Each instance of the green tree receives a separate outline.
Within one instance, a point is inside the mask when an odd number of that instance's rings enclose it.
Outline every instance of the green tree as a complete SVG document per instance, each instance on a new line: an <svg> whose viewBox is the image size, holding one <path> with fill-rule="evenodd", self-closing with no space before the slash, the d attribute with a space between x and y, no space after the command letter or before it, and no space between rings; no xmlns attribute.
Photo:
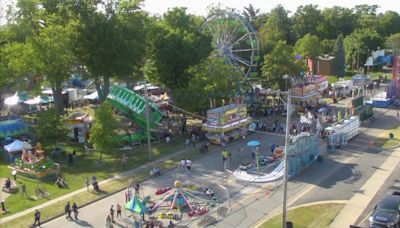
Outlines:
<svg viewBox="0 0 400 228"><path fill-rule="evenodd" d="M276 44L280 40L284 40L291 44L291 22L288 16L288 10L287 12L281 4L272 9L265 24L260 27L259 32L259 40L262 53L266 53L272 50Z"/></svg>
<svg viewBox="0 0 400 228"><path fill-rule="evenodd" d="M256 23L258 16L259 12L260 14L260 9L255 9L253 5L251 4L250 3L247 7L245 6L243 11L242 13L247 21L249 21L255 28L256 26L255 22Z"/></svg>
<svg viewBox="0 0 400 228"><path fill-rule="evenodd" d="M376 12L379 7L378 5L370 5L364 4L362 5L358 5L354 7L355 15L357 19L356 24L356 28L363 29L361 28L370 29L376 29L376 31L379 27L379 24Z"/></svg>
<svg viewBox="0 0 400 228"><path fill-rule="evenodd" d="M35 1L19 0L14 14L9 17L10 21L8 25L11 31L14 42L7 48L21 50L17 53L7 52L10 56L6 58L10 69L14 72L14 76L21 77L36 75L44 79L42 83L46 83L50 85L53 91L54 103L56 110L62 114L64 105L61 96L63 83L70 75L73 61L71 37L74 32L74 25L73 16L69 15L69 1Z"/></svg>
<svg viewBox="0 0 400 228"><path fill-rule="evenodd" d="M337 37L333 50L333 54L335 57L334 63L333 66L335 74L339 77L344 77L345 73L345 54L343 40L343 35L341 34Z"/></svg>
<svg viewBox="0 0 400 228"><path fill-rule="evenodd" d="M95 110L95 118L94 123L92 127L89 141L93 144L94 148L100 152L99 160L102 161L102 154L105 152L109 152L113 150L117 146L118 142L115 136L117 127L117 121L113 113L112 108L108 103L104 102Z"/></svg>
<svg viewBox="0 0 400 228"><path fill-rule="evenodd" d="M346 58L346 62L347 66L353 69L357 69L364 64L367 58L369 51L376 50L380 47L383 47L384 41L383 37L374 29L356 29L351 35L347 36L344 40Z"/></svg>
<svg viewBox="0 0 400 228"><path fill-rule="evenodd" d="M306 35L297 41L294 48L296 55L300 55L305 58L309 58L314 59L320 55L320 42L317 36L309 34L306 34Z"/></svg>
<svg viewBox="0 0 400 228"><path fill-rule="evenodd" d="M356 17L353 13L352 9L342 7L338 6L335 6L331 8L325 8L322 12L323 19L320 23L321 27L321 32L324 39L335 39L340 34L346 36L350 34L354 31L356 24Z"/></svg>
<svg viewBox="0 0 400 228"><path fill-rule="evenodd" d="M56 24L52 25L48 25L40 30L39 35L35 36L28 40L26 47L26 51L30 52L30 56L33 64L32 69L34 73L44 76L44 78L50 85L53 92L54 104L58 113L63 113L64 105L62 97L63 82L67 80L70 76L72 71L72 66L74 62L74 57L72 51L72 40L71 38L73 31L72 27L67 25L59 25Z"/></svg>
<svg viewBox="0 0 400 228"><path fill-rule="evenodd" d="M319 34L319 30L321 30L321 22L323 21L323 17L320 10L319 10L317 5L316 5L308 4L310 5L299 6L294 14L292 18L293 24L293 30L297 39L298 39L304 36L309 33L312 35L317 35Z"/></svg>
<svg viewBox="0 0 400 228"><path fill-rule="evenodd" d="M395 33L397 34L393 34L386 39L386 46L388 49L392 49L397 53L399 53L400 47L400 33Z"/></svg>
<svg viewBox="0 0 400 228"><path fill-rule="evenodd" d="M35 132L38 138L43 144L48 145L53 145L55 148L58 142L64 142L67 136L69 129L68 123L68 119L63 115L59 115L56 109L52 108L46 111L42 111L38 114L37 123L35 128Z"/></svg>
<svg viewBox="0 0 400 228"><path fill-rule="evenodd" d="M378 16L379 24L379 30L382 34L382 36L389 36L393 34L398 33L400 32L400 16L397 12L391 11L387 11L383 14L379 14Z"/></svg>
<svg viewBox="0 0 400 228"><path fill-rule="evenodd" d="M210 99L215 99L220 106L223 99L227 104L229 100L234 98L236 95L235 91L239 88L239 81L242 74L235 70L233 66L225 63L223 59L214 57L212 58L208 58L188 69L188 73L191 77L190 82L187 87L174 90L174 101L178 106L190 111L202 114L209 108Z"/></svg>
<svg viewBox="0 0 400 228"><path fill-rule="evenodd" d="M182 8L174 8L163 15L162 21L157 21L150 34L149 57L154 68L153 74L148 75L151 81L162 84L173 89L187 86L189 80L189 76L186 71L191 66L195 65L210 54L211 48L211 38L200 32L197 18L186 13L186 9Z"/></svg>
<svg viewBox="0 0 400 228"><path fill-rule="evenodd" d="M331 55L333 52L335 41L335 39L325 39L320 42L320 47L321 53L326 54L327 54Z"/></svg>
<svg viewBox="0 0 400 228"><path fill-rule="evenodd" d="M272 88L277 89L283 89L285 86L285 80L282 78L284 74L288 74L296 77L300 75L300 73L304 71L305 67L300 61L297 60L296 61L292 46L287 45L285 41L279 41L276 45L274 49L269 53L264 56L264 62L262 68L262 77L265 81L266 85Z"/></svg>
<svg viewBox="0 0 400 228"><path fill-rule="evenodd" d="M80 22L76 39L77 48L75 53L79 58L79 62L86 67L88 72L87 77L94 80L100 99L104 100L108 94L110 79L114 77L131 82L133 74L140 74L140 66L144 63L145 51L145 42L147 38L145 28L147 18L147 14L140 10L140 5L141 1L127 0L122 1L110 1L105 3L105 12L100 12L96 10L97 1L89 1L86 6L80 9Z"/></svg>

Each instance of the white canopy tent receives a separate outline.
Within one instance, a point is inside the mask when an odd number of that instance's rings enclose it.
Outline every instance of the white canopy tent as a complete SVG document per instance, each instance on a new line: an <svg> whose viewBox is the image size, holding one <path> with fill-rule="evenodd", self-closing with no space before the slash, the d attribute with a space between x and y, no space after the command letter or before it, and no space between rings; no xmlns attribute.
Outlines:
<svg viewBox="0 0 400 228"><path fill-rule="evenodd" d="M23 141L17 140L15 140L15 141L9 144L4 146L4 149L8 152L16 152L24 150L24 149L27 150L31 149L33 147L28 143Z"/></svg>
<svg viewBox="0 0 400 228"><path fill-rule="evenodd" d="M99 99L98 94L98 92L96 91L92 93L91 94L83 96L83 99L94 100L95 100Z"/></svg>

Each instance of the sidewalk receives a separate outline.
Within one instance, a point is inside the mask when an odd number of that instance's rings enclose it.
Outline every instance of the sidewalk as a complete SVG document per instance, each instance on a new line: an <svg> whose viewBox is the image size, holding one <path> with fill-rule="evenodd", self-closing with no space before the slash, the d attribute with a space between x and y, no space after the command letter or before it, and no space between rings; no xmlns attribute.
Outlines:
<svg viewBox="0 0 400 228"><path fill-rule="evenodd" d="M335 228L339 228L348 227L354 224L361 215L364 210L368 205L372 199L394 170L400 161L400 149L396 149L386 160L381 166L369 179L360 189L348 202L345 206L339 213L329 227Z"/></svg>
<svg viewBox="0 0 400 228"><path fill-rule="evenodd" d="M69 193L46 202L42 204L25 210L12 215L6 217L0 220L0 225L28 214L32 214L36 209L41 209L67 199L73 198L74 196L83 192L87 192L86 186L80 189ZM108 179L99 182L100 186L111 181L125 177L134 175L136 173L141 172L146 169L148 169L161 162L170 158L178 155L183 154L192 148L183 148L185 149L167 155L160 158L156 160L152 161L140 166L133 169L120 174L118 174ZM103 197L105 197L115 193L111 193ZM102 199L100 198L94 201Z"/></svg>

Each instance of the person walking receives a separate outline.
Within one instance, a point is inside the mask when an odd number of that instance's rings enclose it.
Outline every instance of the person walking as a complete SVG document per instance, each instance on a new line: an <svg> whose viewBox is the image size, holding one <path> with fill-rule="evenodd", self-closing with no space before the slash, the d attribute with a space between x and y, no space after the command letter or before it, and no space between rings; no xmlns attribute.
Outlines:
<svg viewBox="0 0 400 228"><path fill-rule="evenodd" d="M223 162L223 168L225 171L226 167L226 163L229 156L229 152L225 149L227 148L224 148L221 153L222 158Z"/></svg>
<svg viewBox="0 0 400 228"><path fill-rule="evenodd" d="M121 211L122 213L121 207L119 203L117 203L117 218L121 217Z"/></svg>
<svg viewBox="0 0 400 228"><path fill-rule="evenodd" d="M196 141L196 136L193 134L191 138L192 146L195 147L196 147L196 143L197 139Z"/></svg>
<svg viewBox="0 0 400 228"><path fill-rule="evenodd" d="M89 184L89 178L87 177L85 181L85 183L88 193L89 191L90 182Z"/></svg>
<svg viewBox="0 0 400 228"><path fill-rule="evenodd" d="M71 209L70 202L68 201L65 207L66 218L69 219L71 219Z"/></svg>
<svg viewBox="0 0 400 228"><path fill-rule="evenodd" d="M111 222L114 223L114 205L111 205L110 212L111 218Z"/></svg>
<svg viewBox="0 0 400 228"><path fill-rule="evenodd" d="M21 187L21 195L23 196L24 195L28 197L27 191L25 183L23 183Z"/></svg>
<svg viewBox="0 0 400 228"><path fill-rule="evenodd" d="M186 167L189 172L191 172L191 165L192 161L189 159L187 159L186 162Z"/></svg>
<svg viewBox="0 0 400 228"><path fill-rule="evenodd" d="M38 227L40 227L40 212L37 208L34 214L34 220L35 218L34 223L32 226L35 227L36 225L36 223L38 223Z"/></svg>
<svg viewBox="0 0 400 228"><path fill-rule="evenodd" d="M78 207L76 203L74 202L72 206L72 211L73 209L75 219L78 220L78 213L79 215L78 211Z"/></svg>
<svg viewBox="0 0 400 228"><path fill-rule="evenodd" d="M137 183L135 187L135 194L139 195L139 189L140 187L138 183Z"/></svg>
<svg viewBox="0 0 400 228"><path fill-rule="evenodd" d="M180 166L183 170L186 169L186 160L185 159L181 159L180 164Z"/></svg>
<svg viewBox="0 0 400 228"><path fill-rule="evenodd" d="M106 221L105 226L107 228L111 228L112 226L112 222L110 214L109 213L106 217Z"/></svg>

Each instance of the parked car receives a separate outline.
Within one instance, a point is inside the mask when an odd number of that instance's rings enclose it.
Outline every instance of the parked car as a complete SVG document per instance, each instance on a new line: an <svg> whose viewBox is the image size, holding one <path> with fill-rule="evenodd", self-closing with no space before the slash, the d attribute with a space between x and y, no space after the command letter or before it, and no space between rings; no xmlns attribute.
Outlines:
<svg viewBox="0 0 400 228"><path fill-rule="evenodd" d="M388 195L383 199L375 206L373 211L369 219L370 228L378 228L382 227L399 228L400 226L400 192L395 192L393 194L389 195Z"/></svg>

